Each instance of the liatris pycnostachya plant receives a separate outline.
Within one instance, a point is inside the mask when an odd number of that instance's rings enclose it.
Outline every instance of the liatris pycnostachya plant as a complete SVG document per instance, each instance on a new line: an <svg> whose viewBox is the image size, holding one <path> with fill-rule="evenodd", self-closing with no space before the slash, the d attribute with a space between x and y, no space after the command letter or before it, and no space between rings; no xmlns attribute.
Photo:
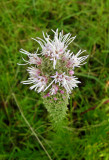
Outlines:
<svg viewBox="0 0 109 160"><path fill-rule="evenodd" d="M37 39L31 38L40 44L40 48L41 46L41 50L38 54L38 48L36 52L32 53L29 52L23 49L20 49L20 52L27 55L28 57L28 61L23 58L24 61L26 62L25 65L30 65L27 69L29 76L28 80L24 81L21 82L24 84L31 84L30 90L31 89L32 90L33 89L39 93L40 91L43 101L43 102L46 108L49 113L50 118L55 127L60 126L60 124L63 124L63 122L66 117L67 107L68 103L68 99L74 88L77 87L80 82L76 76L74 71L76 67L79 67L87 62L85 62L88 56L80 56L85 50L81 51L80 49L77 54L75 54L68 49L69 44L77 37L73 37L72 38L70 33L63 35L63 31L62 30L59 34L57 28L56 32L52 30L54 33L54 37L52 41L47 33L46 35L43 33L44 40L38 37L35 38Z"/></svg>

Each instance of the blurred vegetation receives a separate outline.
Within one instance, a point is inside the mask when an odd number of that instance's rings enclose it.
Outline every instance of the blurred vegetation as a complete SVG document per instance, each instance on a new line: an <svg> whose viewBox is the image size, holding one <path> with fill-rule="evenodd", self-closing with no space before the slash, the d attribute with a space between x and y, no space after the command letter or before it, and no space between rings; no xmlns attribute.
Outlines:
<svg viewBox="0 0 109 160"><path fill-rule="evenodd" d="M40 144L35 138L30 129L22 117L18 107L20 107L27 119L39 138L52 160L109 160L109 0L45 0L0 0L0 77L0 160L46 160L50 159ZM42 37L42 31L51 33L51 29L57 29L58 27L60 31L63 29L65 34L71 32L73 36L77 35L76 41L70 45L70 49L75 52L81 48L87 50L86 54L89 54L87 64L76 70L76 74L82 83L72 93L68 108L68 114L69 124L64 128L64 132L58 133L54 132L48 120L48 114L43 104L39 94L33 91L29 90L29 86L21 84L20 81L24 80L28 77L25 66L18 66L17 63L22 63L22 56L18 49L22 48L29 51L35 51L39 45L30 38L33 37Z"/></svg>

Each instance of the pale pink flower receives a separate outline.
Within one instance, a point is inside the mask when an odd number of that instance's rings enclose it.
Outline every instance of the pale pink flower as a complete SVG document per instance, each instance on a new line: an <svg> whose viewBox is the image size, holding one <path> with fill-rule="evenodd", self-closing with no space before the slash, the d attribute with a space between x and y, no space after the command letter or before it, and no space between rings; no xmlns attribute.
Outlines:
<svg viewBox="0 0 109 160"><path fill-rule="evenodd" d="M65 72L61 74L60 75L57 71L56 74L53 76L50 77L54 78L55 83L59 83L59 86L63 86L66 90L66 91L68 94L71 93L71 90L76 87L77 87L77 83L81 83L80 82L76 80L78 79L73 76L72 77L65 75Z"/></svg>
<svg viewBox="0 0 109 160"><path fill-rule="evenodd" d="M54 98L55 102L57 99L55 96Z"/></svg>
<svg viewBox="0 0 109 160"><path fill-rule="evenodd" d="M53 67L55 70L56 63L59 58L60 60L62 53L63 55L66 50L69 44L74 40L76 36L75 37L71 37L71 34L69 33L65 35L63 35L63 31L59 33L58 34L58 30L57 28L56 33L53 29L52 31L54 32L54 39L52 40L48 37L51 37L47 34L46 34L47 36L44 35L44 32L43 34L44 40L38 37L35 38L37 39L31 38L36 41L40 44L40 45L42 49L42 55L47 55L49 57L51 58L49 59L53 61Z"/></svg>
<svg viewBox="0 0 109 160"><path fill-rule="evenodd" d="M73 70L70 70L69 73L71 76L75 73L74 72Z"/></svg>
<svg viewBox="0 0 109 160"><path fill-rule="evenodd" d="M39 76L41 72L38 68L34 67L28 67L27 71L28 71L31 77L35 78Z"/></svg>
<svg viewBox="0 0 109 160"><path fill-rule="evenodd" d="M67 65L66 65L68 68L73 68L74 69L74 67L79 67L87 62L84 62L88 58L88 55L87 56L78 57L81 54L86 51L85 50L84 51L79 50L79 52L75 55L74 54L69 58L69 60L68 60ZM84 62L84 63L83 62Z"/></svg>
<svg viewBox="0 0 109 160"><path fill-rule="evenodd" d="M59 86L64 76L65 72L61 74L60 75L57 71L56 73L53 77L52 75L51 78L54 78L55 83L59 83Z"/></svg>
<svg viewBox="0 0 109 160"><path fill-rule="evenodd" d="M70 60L68 59L72 57L71 56L73 53L74 52L70 53L70 50L66 51L62 56L62 60L65 61Z"/></svg>
<svg viewBox="0 0 109 160"><path fill-rule="evenodd" d="M61 92L59 93L64 94L64 91L62 90L59 91Z"/></svg>
<svg viewBox="0 0 109 160"><path fill-rule="evenodd" d="M55 95L59 92L62 94L64 94L66 90L66 93L69 95L76 86L77 88L77 84L80 83L74 75L74 71L75 67L79 67L87 62L83 62L87 59L88 56L80 56L85 50L83 51L79 50L77 54L75 54L69 50L68 49L68 45L74 40L76 36L72 37L70 33L63 35L63 31L62 30L59 34L57 28L56 32L52 30L54 33L54 37L52 41L47 33L46 35L43 33L44 40L38 37L35 38L37 39L31 38L36 41L40 44L41 48L40 54L37 54L38 50L34 53L31 53L23 49L20 50L20 52L28 56L28 60L22 59L27 63L25 64L21 64L24 65L28 64L31 66L27 68L27 70L30 76L27 81L24 81L21 83L26 84L32 84L31 88L29 89L33 89L38 92L45 92L44 98ZM53 61L53 65L51 67L51 63L49 63L49 61ZM56 96L55 99L53 100L56 100Z"/></svg>
<svg viewBox="0 0 109 160"><path fill-rule="evenodd" d="M47 81L47 78L44 76L39 76L35 78L33 76L27 79L29 80L26 81L22 81L23 84L33 84L31 83L35 84L29 88L32 89L30 90L35 89L36 92L36 89L38 93L45 90L43 89L46 87L48 79Z"/></svg>
<svg viewBox="0 0 109 160"><path fill-rule="evenodd" d="M50 93L48 93L42 97L45 97L43 98L50 97Z"/></svg>
<svg viewBox="0 0 109 160"><path fill-rule="evenodd" d="M30 64L35 64L38 65L36 66L41 65L42 61L42 59L36 55L35 54L31 54L29 57L29 60Z"/></svg>
<svg viewBox="0 0 109 160"><path fill-rule="evenodd" d="M51 89L50 90L51 95L53 95L57 93L58 89L59 89L57 85L53 84Z"/></svg>
<svg viewBox="0 0 109 160"><path fill-rule="evenodd" d="M73 76L72 77L65 75L63 79L61 85L62 83L62 85L66 90L67 94L71 94L71 91L74 89L72 88L78 87L77 84L81 82L77 80L78 79Z"/></svg>
<svg viewBox="0 0 109 160"><path fill-rule="evenodd" d="M29 61L28 61L23 58L22 59L27 63L25 64L30 64L41 65L42 61L43 60L39 57L38 56L37 51L38 53L38 49L35 54L34 52L34 54L27 51L23 49L20 49L20 52L27 55L29 57Z"/></svg>

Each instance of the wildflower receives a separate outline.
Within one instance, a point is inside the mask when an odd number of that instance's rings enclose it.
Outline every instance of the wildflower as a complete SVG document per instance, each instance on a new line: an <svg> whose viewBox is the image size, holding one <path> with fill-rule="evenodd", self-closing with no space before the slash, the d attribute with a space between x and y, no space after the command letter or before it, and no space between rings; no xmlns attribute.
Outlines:
<svg viewBox="0 0 109 160"><path fill-rule="evenodd" d="M68 49L69 44L74 40L76 36L72 37L70 33L63 35L63 31L62 30L59 34L57 28L56 32L52 30L54 34L54 36L53 41L48 34L43 34L44 40L38 37L35 38L37 39L31 38L40 44L41 49L39 54L37 48L36 52L31 53L23 49L20 50L20 52L27 56L29 60L25 60L22 56L23 61L26 63L21 65L29 65L29 67L27 67L27 72L29 73L29 77L26 81L22 81L23 84L31 84L30 89L32 90L33 89L39 93L40 92L43 99L43 102L48 112L49 112L51 121L56 125L53 126L60 128L60 124L63 126L62 120L65 118L67 111L68 99L74 88L77 87L80 82L76 76L75 75L75 68L80 66L86 63L85 60L86 60L88 56L80 56L85 50L81 51L81 50L76 54L75 54Z"/></svg>
<svg viewBox="0 0 109 160"><path fill-rule="evenodd" d="M86 50L81 51L81 50L76 54L75 54L69 50L68 49L69 44L74 40L76 36L72 37L70 33L63 35L63 31L62 30L59 34L57 28L56 32L52 30L54 33L54 38L52 41L47 33L46 35L43 33L44 40L38 37L35 38L37 39L31 38L36 41L40 44L41 48L40 54L38 54L38 48L35 53L31 53L23 49L20 50L20 52L28 56L28 60L23 59L26 63L30 65L27 69L29 76L28 80L24 81L21 82L24 84L32 84L31 88L29 89L33 89L38 92L43 92L46 94L42 97L46 98L55 95L55 99L57 93L69 95L76 86L77 88L77 84L80 83L76 77L74 75L74 71L75 67L79 67L87 62L83 62L87 59L88 56L79 56Z"/></svg>

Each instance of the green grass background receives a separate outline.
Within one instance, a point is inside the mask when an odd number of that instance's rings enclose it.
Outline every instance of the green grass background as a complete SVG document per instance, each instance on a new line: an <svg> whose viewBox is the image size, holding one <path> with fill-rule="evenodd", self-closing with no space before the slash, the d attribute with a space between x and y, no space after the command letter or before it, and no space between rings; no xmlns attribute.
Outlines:
<svg viewBox="0 0 109 160"><path fill-rule="evenodd" d="M0 160L48 160L49 158L25 122L20 113L18 106L21 108L25 116L41 141L45 147L52 160L109 160L109 91L109 0L0 0ZM89 57L86 64L79 69L77 69L75 73L82 82L72 93L68 108L68 116L69 122L68 126L64 128L65 132L57 133L53 130L48 120L48 114L41 100L40 95L33 91L29 90L29 86L21 84L20 82L27 79L28 75L24 66L18 66L17 63L22 63L22 56L18 49L22 48L31 52L37 49L38 44L31 39L31 37L35 38L37 36L42 38L42 31L50 33L52 36L51 29L55 30L58 28L60 32L63 28L65 34L70 32L73 36L78 35L74 43L70 44L69 48L76 53L80 49L86 49Z"/></svg>

